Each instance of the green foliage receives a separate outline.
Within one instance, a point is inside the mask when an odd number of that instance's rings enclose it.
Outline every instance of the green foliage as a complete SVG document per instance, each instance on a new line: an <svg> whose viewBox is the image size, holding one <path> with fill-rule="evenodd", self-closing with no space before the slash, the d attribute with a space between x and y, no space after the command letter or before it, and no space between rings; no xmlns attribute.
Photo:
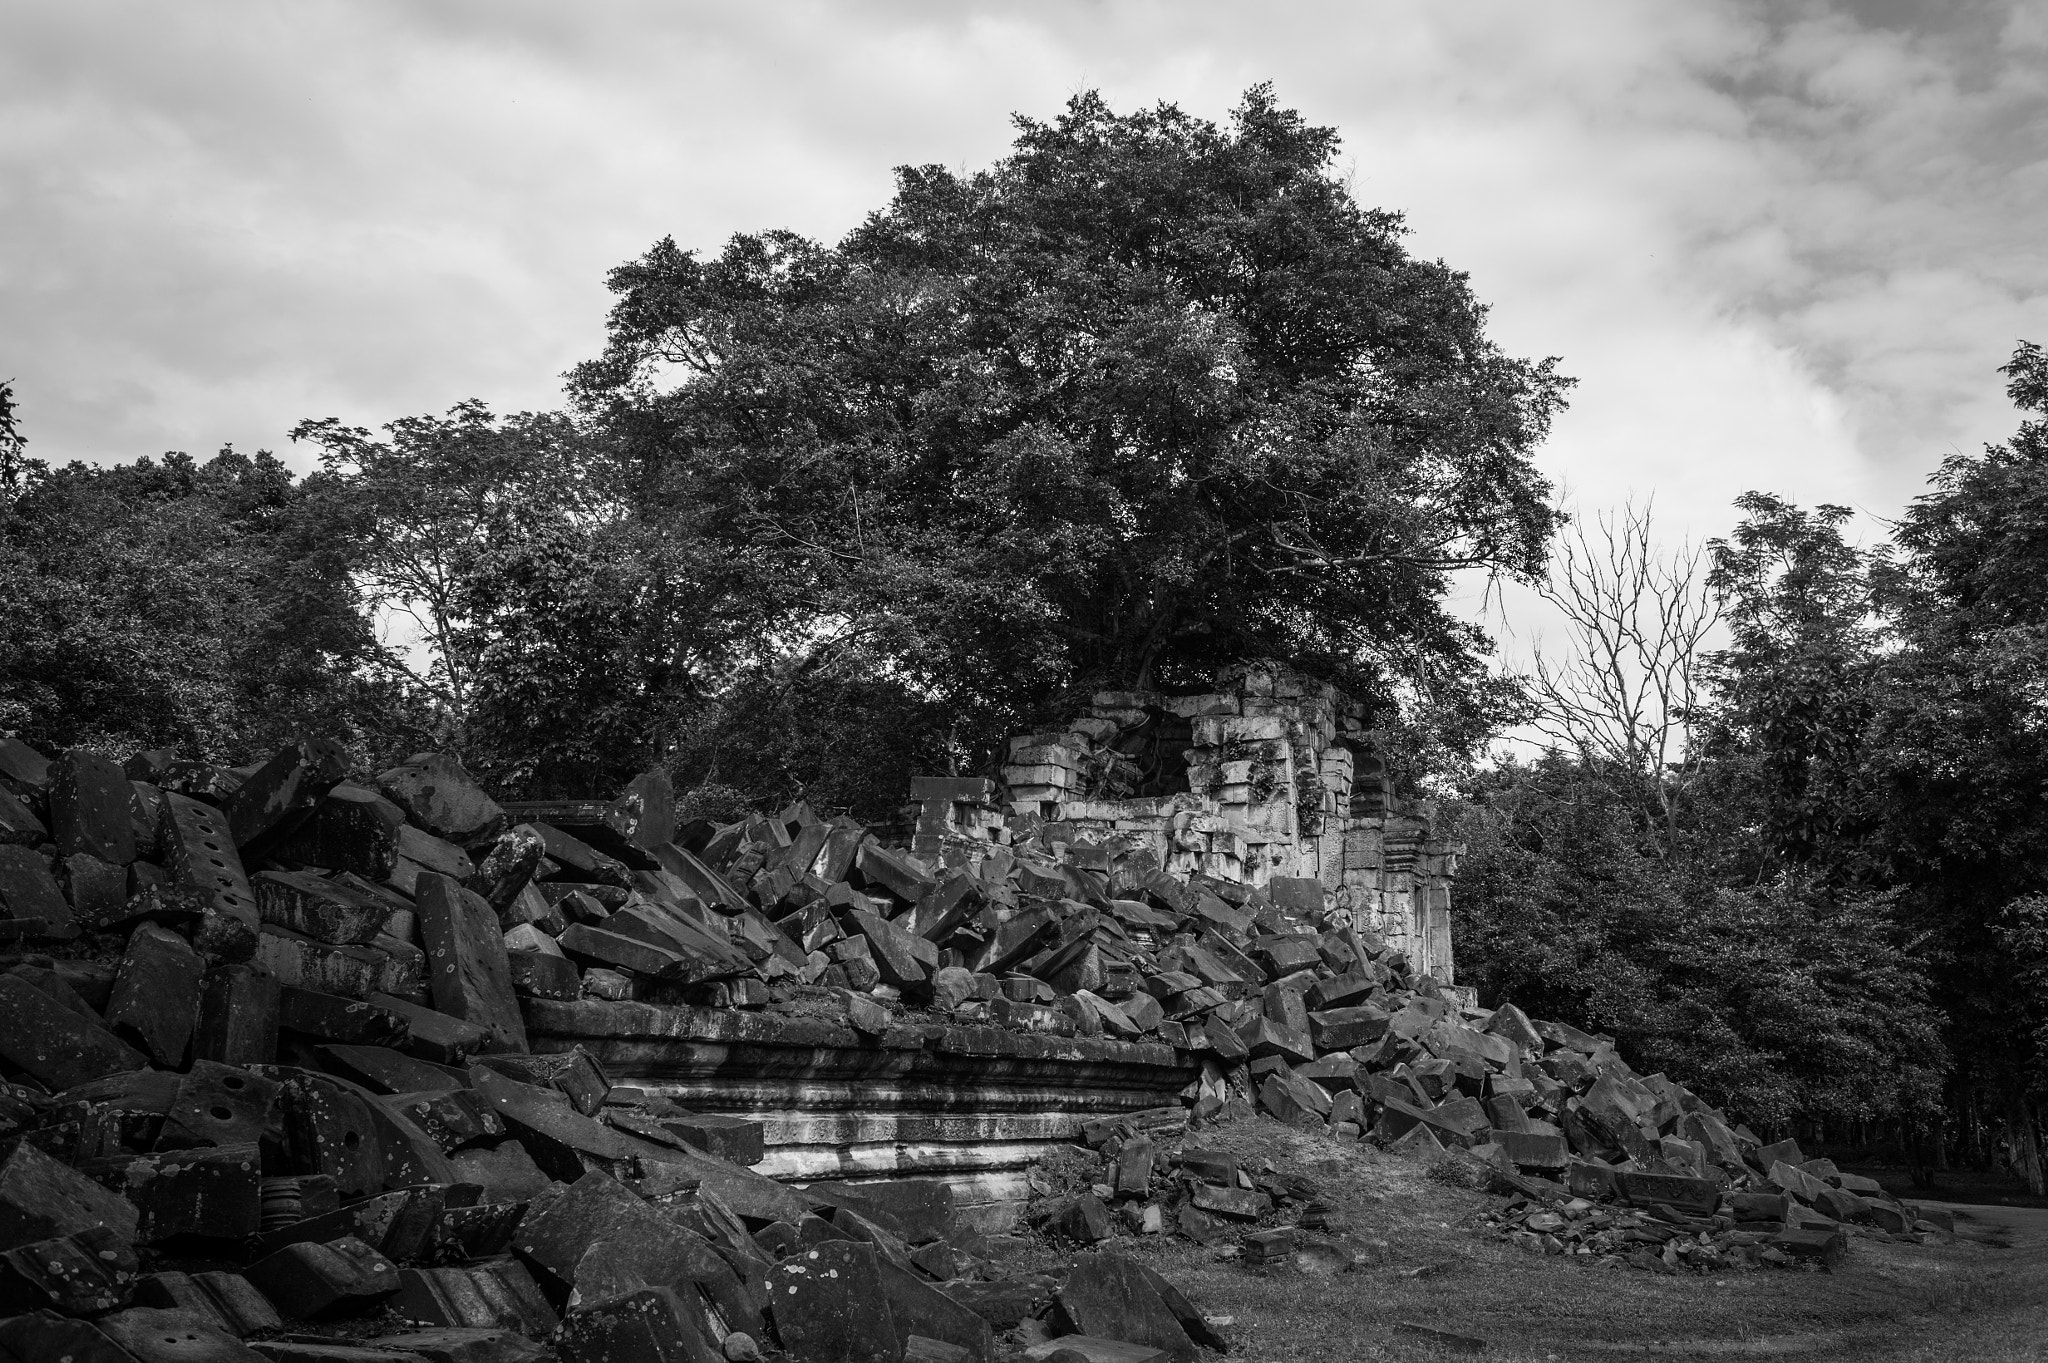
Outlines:
<svg viewBox="0 0 2048 1363"><path fill-rule="evenodd" d="M684 729L669 760L679 790L715 784L739 788L757 805L779 805L801 799L822 810L844 810L867 822L893 821L906 801L912 776L947 772L954 757L944 745L949 719L942 706L889 674L871 657L856 650L845 654L815 652L769 660L741 671Z"/></svg>
<svg viewBox="0 0 2048 1363"><path fill-rule="evenodd" d="M13 584L0 598L0 726L49 751L80 744L121 752L159 745L240 762L265 755L291 733L312 729L384 751L403 747L419 714L403 692L363 674L376 651L347 572L347 545L317 511L323 489L316 480L298 481L267 452L251 458L226 449L203 465L180 453L109 468L26 469L17 493L0 508L0 579Z"/></svg>
<svg viewBox="0 0 2048 1363"><path fill-rule="evenodd" d="M1887 1118L1932 1110L1946 1059L1926 972L1888 894L1844 893L1787 872L1760 883L1743 875L1765 850L1710 786L1685 808L1674 840L1633 781L1608 779L1579 761L1553 755L1530 766L1509 764L1474 779L1450 812L1467 847L1453 904L1461 980L1532 1012L1613 1034L1638 1068L1666 1070L1759 1126L1783 1129L1794 1117Z"/></svg>
<svg viewBox="0 0 2048 1363"><path fill-rule="evenodd" d="M957 723L957 740L982 761L1005 732L1057 715L1092 688L1189 683L1246 656L1276 656L1391 710L1420 694L1461 747L1499 711L1483 666L1487 640L1444 608L1448 572L1466 566L1534 570L1554 524L1530 456L1568 386L1552 365L1508 358L1484 336L1484 312L1462 275L1404 252L1398 216L1357 206L1331 168L1336 136L1277 106L1262 87L1220 128L1168 106L1123 116L1085 94L1050 124L1022 118L1013 155L968 176L930 165L899 170L896 198L835 247L779 232L739 236L709 261L665 241L612 274L616 303L606 354L572 375L578 401L612 420L640 464L648 516L709 507L706 534L759 564L769 617L795 626L794 636L855 634L886 672Z"/></svg>
<svg viewBox="0 0 2048 1363"><path fill-rule="evenodd" d="M1709 586L1721 596L1733 646L1709 658L1709 682L1717 694L1702 723L1703 750L1724 760L1750 758L1766 823L1780 849L1798 858L1820 855L1851 831L1842 826L1854 808L1847 791L1857 778L1863 733L1868 723L1879 630L1871 612L1870 574L1885 558L1847 543L1843 528L1853 513L1833 504L1808 512L1767 494L1747 493L1735 502L1746 517L1729 539L1711 541Z"/></svg>
<svg viewBox="0 0 2048 1363"><path fill-rule="evenodd" d="M1558 760L1492 774L1470 787L1473 851L1461 887L1461 961L1492 988L1607 1027L1759 1113L1849 1115L1868 1110L1858 1086L1909 1114L1924 1098L1947 1051L1950 1110L2008 1118L2026 1147L2029 1097L2048 1093L2048 917L2048 821L2040 813L2048 776L2048 403L2048 356L2023 342L2005 368L2010 396L2027 416L2010 441L1946 460L1883 546L1850 544L1845 507L1805 510L1761 493L1739 499L1743 523L1712 547L1712 583L1725 605L1731 645L1712 659L1713 702L1700 716L1700 783L1666 865L1639 847L1642 817L1587 769ZM1974 1118L1965 1143L1987 1146Z"/></svg>

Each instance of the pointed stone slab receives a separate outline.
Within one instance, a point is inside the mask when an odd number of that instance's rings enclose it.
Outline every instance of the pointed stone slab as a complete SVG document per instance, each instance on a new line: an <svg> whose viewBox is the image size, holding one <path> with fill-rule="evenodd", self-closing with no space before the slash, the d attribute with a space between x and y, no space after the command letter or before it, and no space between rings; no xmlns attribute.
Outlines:
<svg viewBox="0 0 2048 1363"><path fill-rule="evenodd" d="M445 876L425 872L419 877L416 904L421 932L430 960L430 986L436 1010L483 1027L489 1050L525 1052L528 1048L523 1020L512 987L501 927L488 901Z"/></svg>
<svg viewBox="0 0 2048 1363"><path fill-rule="evenodd" d="M122 959L105 1015L108 1025L137 1038L161 1068L182 1069L196 1022L206 963L181 936L147 922L135 928Z"/></svg>
<svg viewBox="0 0 2048 1363"><path fill-rule="evenodd" d="M337 744L318 739L293 743L281 750L242 783L224 805L229 827L237 847L259 849L308 817L323 797L347 773L347 756Z"/></svg>
<svg viewBox="0 0 2048 1363"><path fill-rule="evenodd" d="M127 775L110 759L74 748L50 766L49 806L51 831L61 856L84 852L112 864L125 865L135 860L136 850L129 809L133 795Z"/></svg>
<svg viewBox="0 0 2048 1363"><path fill-rule="evenodd" d="M0 976L0 1055L56 1092L114 1074L147 1067L147 1057L127 1045L110 1031L78 1013L53 1003L49 996L17 976Z"/></svg>
<svg viewBox="0 0 2048 1363"><path fill-rule="evenodd" d="M20 1141L0 1163L0 1249L9 1249L102 1226L126 1242L135 1239L139 1213L128 1201L54 1159L26 1141Z"/></svg>
<svg viewBox="0 0 2048 1363"><path fill-rule="evenodd" d="M0 846L0 909L11 922L14 935L47 936L78 936L73 913L56 881L48 862L32 847L8 844Z"/></svg>

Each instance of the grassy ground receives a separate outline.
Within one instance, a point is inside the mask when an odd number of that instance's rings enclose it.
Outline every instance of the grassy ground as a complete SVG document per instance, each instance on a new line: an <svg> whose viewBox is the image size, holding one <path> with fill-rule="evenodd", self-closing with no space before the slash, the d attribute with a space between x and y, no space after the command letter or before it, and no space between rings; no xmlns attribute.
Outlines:
<svg viewBox="0 0 2048 1363"><path fill-rule="evenodd" d="M1496 1239L1473 1219L1504 1199L1435 1181L1426 1165L1256 1121L1202 1135L1201 1141L1316 1177L1362 1262L1350 1272L1317 1275L1294 1267L1254 1271L1185 1241L1121 1241L1181 1287L1206 1315L1227 1316L1238 1363L1332 1363L1450 1357L1445 1348L1399 1332L1407 1322L1486 1340L1485 1357L1508 1360L1767 1357L1924 1363L2048 1359L2048 1240L2008 1248L2012 1231L1973 1220L1953 1245L1915 1245L1855 1236L1845 1262L1833 1273L1770 1270L1671 1276L1527 1253Z"/></svg>

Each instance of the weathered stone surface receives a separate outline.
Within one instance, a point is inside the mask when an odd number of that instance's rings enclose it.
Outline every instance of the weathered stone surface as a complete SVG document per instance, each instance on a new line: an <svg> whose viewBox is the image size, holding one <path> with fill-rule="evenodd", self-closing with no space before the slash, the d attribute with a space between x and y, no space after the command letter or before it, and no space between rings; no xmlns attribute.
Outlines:
<svg viewBox="0 0 2048 1363"><path fill-rule="evenodd" d="M391 876L397 866L405 812L373 790L343 782L333 787L315 808L313 814L268 850L271 856L281 860L350 872L377 883Z"/></svg>
<svg viewBox="0 0 2048 1363"><path fill-rule="evenodd" d="M384 931L394 912L389 904L337 881L304 872L262 871L252 881L262 920L328 944L366 944Z"/></svg>
<svg viewBox="0 0 2048 1363"><path fill-rule="evenodd" d="M1106 1251L1075 1259L1055 1299L1056 1318L1062 1332L1123 1340L1163 1350L1176 1363L1195 1363L1200 1352L1172 1311L1154 1290L1137 1265L1124 1256Z"/></svg>
<svg viewBox="0 0 2048 1363"><path fill-rule="evenodd" d="M48 995L16 974L0 975L0 1057L41 1081L55 1092L107 1076L145 1067L149 1060L87 1014L54 1004Z"/></svg>
<svg viewBox="0 0 2048 1363"><path fill-rule="evenodd" d="M952 1299L910 1271L889 1263L877 1264L895 1331L907 1350L912 1336L941 1341L965 1352L965 1356L979 1363L991 1363L995 1356L993 1334L987 1320L973 1310Z"/></svg>
<svg viewBox="0 0 2048 1363"><path fill-rule="evenodd" d="M109 1230L96 1228L0 1252L0 1299L13 1309L48 1307L70 1315L96 1315L129 1304L139 1266L133 1249Z"/></svg>
<svg viewBox="0 0 2048 1363"><path fill-rule="evenodd" d="M124 1168L124 1194L139 1214L135 1238L150 1245L190 1237L237 1242L256 1233L262 1224L261 1161L258 1146L252 1142L222 1147L208 1147L160 1153L140 1158Z"/></svg>
<svg viewBox="0 0 2048 1363"><path fill-rule="evenodd" d="M193 941L200 951L212 959L228 962L248 961L255 952L260 920L257 905L222 812L188 797L167 791L160 811L159 836L169 883L197 896L201 906L200 922Z"/></svg>
<svg viewBox="0 0 2048 1363"><path fill-rule="evenodd" d="M400 1271L400 1290L392 1305L397 1316L414 1323L442 1327L519 1330L539 1340L550 1336L559 1322L555 1311L528 1270L518 1260L500 1256L480 1263L432 1268L405 1268Z"/></svg>
<svg viewBox="0 0 2048 1363"><path fill-rule="evenodd" d="M30 936L75 936L77 931L72 910L56 880L48 861L34 848L10 844L0 845L0 911L20 927L15 931Z"/></svg>
<svg viewBox="0 0 2048 1363"><path fill-rule="evenodd" d="M512 988L501 929L488 902L445 876L421 875L416 903L420 927L431 961L431 989L437 1010L483 1027L492 1050L524 1051L528 1048L524 1023Z"/></svg>
<svg viewBox="0 0 2048 1363"><path fill-rule="evenodd" d="M723 1363L724 1355L704 1336L688 1304L676 1292L664 1287L650 1287L601 1304L591 1310L572 1313L563 1324L559 1348L565 1363Z"/></svg>
<svg viewBox="0 0 2048 1363"><path fill-rule="evenodd" d="M279 984L275 977L260 968L237 963L210 967L202 984L198 1024L192 1043L193 1057L231 1065L271 1064L276 1058L279 1000Z"/></svg>
<svg viewBox="0 0 2048 1363"><path fill-rule="evenodd" d="M280 1080L279 1101L283 1113L284 1151L293 1172L330 1176L345 1199L381 1192L385 1185L385 1158L373 1102L336 1077L288 1067L277 1067L272 1076Z"/></svg>
<svg viewBox="0 0 2048 1363"><path fill-rule="evenodd" d="M288 1245L248 1267L245 1277L272 1301L284 1303L293 1314L313 1318L344 1316L370 1310L399 1289L398 1268L371 1246L351 1236L327 1243L303 1242Z"/></svg>
<svg viewBox="0 0 2048 1363"><path fill-rule="evenodd" d="M166 1271L148 1275L137 1282L134 1297L137 1306L190 1311L212 1320L221 1330L238 1338L281 1331L284 1325L274 1306L239 1273L212 1271L193 1273Z"/></svg>
<svg viewBox="0 0 2048 1363"><path fill-rule="evenodd" d="M287 745L243 781L223 807L236 847L257 851L309 816L320 800L345 776L348 764L346 753L329 741L314 739Z"/></svg>
<svg viewBox="0 0 2048 1363"><path fill-rule="evenodd" d="M1496 1127L1492 1134L1493 1141L1499 1145L1510 1161L1522 1169L1548 1172L1565 1170L1570 1165L1570 1152L1564 1136L1514 1130L1506 1130Z"/></svg>
<svg viewBox="0 0 2048 1363"><path fill-rule="evenodd" d="M784 1346L794 1363L899 1363L903 1350L872 1246L852 1241L832 1241L815 1246L779 1263L769 1276L770 1294Z"/></svg>
<svg viewBox="0 0 2048 1363"><path fill-rule="evenodd" d="M20 792L4 781L0 781L0 844L36 847L50 841L47 826L32 805L28 796Z"/></svg>
<svg viewBox="0 0 2048 1363"><path fill-rule="evenodd" d="M0 1161L0 1249L10 1249L41 1240L103 1228L123 1241L134 1241L139 1217L133 1205L24 1141L16 1144Z"/></svg>
<svg viewBox="0 0 2048 1363"><path fill-rule="evenodd" d="M504 809L484 793L457 758L447 754L425 753L412 756L403 765L378 774L378 789L405 812L411 821L435 836L463 846L495 837L508 823Z"/></svg>
<svg viewBox="0 0 2048 1363"><path fill-rule="evenodd" d="M133 796L127 775L111 760L81 749L72 749L50 765L48 791L50 832L61 856L83 853L122 867L135 860L136 850L129 809Z"/></svg>
<svg viewBox="0 0 2048 1363"><path fill-rule="evenodd" d="M182 1068L197 1019L206 963L180 935L146 922L132 932L116 977L105 1019L118 1032L137 1038L158 1065L171 1069Z"/></svg>
<svg viewBox="0 0 2048 1363"><path fill-rule="evenodd" d="M570 1183L584 1176L586 1156L608 1162L624 1161L634 1152L625 1138L576 1111L564 1094L518 1082L478 1065L470 1072L478 1095L490 1103L508 1130L546 1175Z"/></svg>
<svg viewBox="0 0 2048 1363"><path fill-rule="evenodd" d="M190 1310L135 1307L98 1319L97 1329L137 1363L270 1363L267 1359L234 1337L209 1316Z"/></svg>

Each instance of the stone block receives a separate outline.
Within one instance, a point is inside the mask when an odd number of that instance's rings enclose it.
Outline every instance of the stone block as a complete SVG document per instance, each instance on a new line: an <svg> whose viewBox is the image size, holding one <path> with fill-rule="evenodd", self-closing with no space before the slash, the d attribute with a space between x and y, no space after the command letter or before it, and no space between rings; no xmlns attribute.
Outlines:
<svg viewBox="0 0 2048 1363"><path fill-rule="evenodd" d="M1492 1139L1518 1168L1550 1173L1567 1169L1571 1162L1568 1144L1563 1136L1499 1128L1493 1128Z"/></svg>
<svg viewBox="0 0 2048 1363"><path fill-rule="evenodd" d="M130 869L106 862L83 852L64 858L64 869L74 924L86 931L106 931L130 920L129 891ZM0 797L0 808L6 804Z"/></svg>
<svg viewBox="0 0 2048 1363"><path fill-rule="evenodd" d="M456 757L448 754L426 753L411 756L406 763L377 775L378 791L404 811L410 821L430 833L458 845L467 845L493 838L510 824L505 811L482 790Z"/></svg>
<svg viewBox="0 0 2048 1363"><path fill-rule="evenodd" d="M99 1333L122 1351L119 1358L137 1363L269 1363L265 1356L248 1347L205 1314L188 1310L134 1307L103 1317L96 1322Z"/></svg>
<svg viewBox="0 0 2048 1363"><path fill-rule="evenodd" d="M28 1142L22 1140L0 1160L0 1249L12 1249L38 1241L103 1228L125 1243L135 1240L138 1220L136 1209L125 1199L56 1160Z"/></svg>
<svg viewBox="0 0 2048 1363"><path fill-rule="evenodd" d="M489 1039L489 1050L526 1051L527 1044L523 1021L511 985L502 932L489 902L443 875L421 875L416 902L420 928L432 965L430 985L437 1010L483 1027Z"/></svg>
<svg viewBox="0 0 2048 1363"><path fill-rule="evenodd" d="M345 883L304 872L263 871L252 880L261 920L322 942L336 945L369 943L383 931L393 916L392 905L369 894L353 890Z"/></svg>
<svg viewBox="0 0 2048 1363"><path fill-rule="evenodd" d="M577 1111L567 1097L552 1090L518 1082L477 1065L470 1070L478 1093L490 1103L508 1130L542 1172L551 1178L571 1183L584 1176L586 1157L610 1164L630 1158L634 1149L618 1134Z"/></svg>
<svg viewBox="0 0 2048 1363"><path fill-rule="evenodd" d="M0 782L0 844L19 845L33 848L50 841L49 829L26 798L5 784Z"/></svg>
<svg viewBox="0 0 2048 1363"><path fill-rule="evenodd" d="M1705 1179L1624 1171L1616 1175L1622 1195L1636 1206L1668 1205L1678 1210L1705 1216L1711 1215L1719 1208L1721 1193L1717 1184Z"/></svg>
<svg viewBox="0 0 2048 1363"><path fill-rule="evenodd" d="M531 1274L514 1258L498 1258L474 1265L400 1269L400 1289L392 1304L395 1315L413 1323L448 1328L516 1330L542 1340L553 1333L558 1323L557 1315Z"/></svg>
<svg viewBox="0 0 2048 1363"><path fill-rule="evenodd" d="M193 938L194 945L208 958L229 963L248 961L256 951L260 918L255 898L222 812L187 796L166 791L161 809L158 829L168 884L198 897L201 917Z"/></svg>
<svg viewBox="0 0 2048 1363"><path fill-rule="evenodd" d="M260 1230L262 1212L261 1161L257 1143L161 1152L136 1159L122 1170L123 1192L138 1214L136 1239L154 1245L189 1238L239 1242Z"/></svg>
<svg viewBox="0 0 2048 1363"><path fill-rule="evenodd" d="M66 937L79 935L73 912L55 878L49 862L32 847L0 843L0 909L16 926L10 929L15 935Z"/></svg>
<svg viewBox="0 0 2048 1363"><path fill-rule="evenodd" d="M508 950L507 955L508 976L515 994L521 997L557 1000L572 1000L581 996L581 974L574 962L565 956L525 950Z"/></svg>
<svg viewBox="0 0 2048 1363"><path fill-rule="evenodd" d="M223 1147L259 1142L271 1126L279 1085L275 1080L242 1068L197 1058L188 1073L180 1078L157 1142L159 1149L209 1145Z"/></svg>
<svg viewBox="0 0 2048 1363"><path fill-rule="evenodd" d="M136 846L129 812L133 795L126 773L112 760L81 749L72 749L50 765L48 791L49 827L60 856L83 853L122 867L135 860Z"/></svg>
<svg viewBox="0 0 2048 1363"><path fill-rule="evenodd" d="M647 1287L586 1310L574 1312L564 1321L557 1348L564 1363L724 1363L724 1354L707 1340L691 1306L669 1287ZM809 1356L791 1352L797 1363L810 1363Z"/></svg>
<svg viewBox="0 0 2048 1363"><path fill-rule="evenodd" d="M148 922L133 930L120 964L104 1018L118 1033L137 1038L159 1067L182 1069L197 1017L206 966L204 961L181 936Z"/></svg>
<svg viewBox="0 0 2048 1363"><path fill-rule="evenodd" d="M96 1315L129 1304L138 1272L138 1262L132 1247L104 1228L93 1229L0 1251L0 1301L8 1309L51 1308L68 1315Z"/></svg>
<svg viewBox="0 0 2048 1363"><path fill-rule="evenodd" d="M330 1176L343 1198L365 1197L385 1189L385 1163L378 1119L371 1099L336 1077L288 1067L277 1067L273 1074L281 1081L278 1100L283 1114L283 1152L291 1172Z"/></svg>
<svg viewBox="0 0 2048 1363"><path fill-rule="evenodd" d="M880 887L907 903L915 904L936 887L936 880L919 865L906 855L892 851L872 842L861 844L855 860L856 867L867 884Z"/></svg>
<svg viewBox="0 0 2048 1363"><path fill-rule="evenodd" d="M272 1064L276 1057L280 983L269 972L253 965L228 964L211 966L203 980L197 1027L192 1044L193 1057L230 1065Z"/></svg>
<svg viewBox="0 0 2048 1363"><path fill-rule="evenodd" d="M245 1275L252 1284L274 1302L282 1302L293 1315L316 1319L346 1316L374 1309L399 1289L399 1271L391 1261L360 1239L345 1237L328 1243L302 1242L285 1246L248 1267Z"/></svg>
<svg viewBox="0 0 2048 1363"><path fill-rule="evenodd" d="M16 974L0 975L0 1057L42 1082L54 1093L100 1078L143 1068L149 1060L86 1013L53 1004L51 997Z"/></svg>
<svg viewBox="0 0 2048 1363"><path fill-rule="evenodd" d="M259 850L309 816L322 798L344 777L349 763L345 752L333 742L316 739L293 743L281 749L240 784L223 807L236 848Z"/></svg>
<svg viewBox="0 0 2048 1363"><path fill-rule="evenodd" d="M660 1124L695 1148L743 1166L758 1164L765 1158L765 1125L757 1120L721 1115L674 1112L659 1117Z"/></svg>
<svg viewBox="0 0 2048 1363"><path fill-rule="evenodd" d="M904 1346L897 1333L873 1247L854 1241L830 1241L813 1247L779 1263L770 1274L770 1293L782 1342L793 1363L899 1363Z"/></svg>
<svg viewBox="0 0 2048 1363"><path fill-rule="evenodd" d="M269 850L276 859L348 871L375 883L391 877L398 864L405 812L373 790L343 782L333 787L315 808L311 818L300 824Z"/></svg>
<svg viewBox="0 0 2048 1363"><path fill-rule="evenodd" d="M136 1283L134 1299L137 1306L191 1312L211 1321L222 1331L239 1338L282 1331L284 1325L274 1306L239 1273L216 1271L192 1273L165 1271L147 1275Z"/></svg>

